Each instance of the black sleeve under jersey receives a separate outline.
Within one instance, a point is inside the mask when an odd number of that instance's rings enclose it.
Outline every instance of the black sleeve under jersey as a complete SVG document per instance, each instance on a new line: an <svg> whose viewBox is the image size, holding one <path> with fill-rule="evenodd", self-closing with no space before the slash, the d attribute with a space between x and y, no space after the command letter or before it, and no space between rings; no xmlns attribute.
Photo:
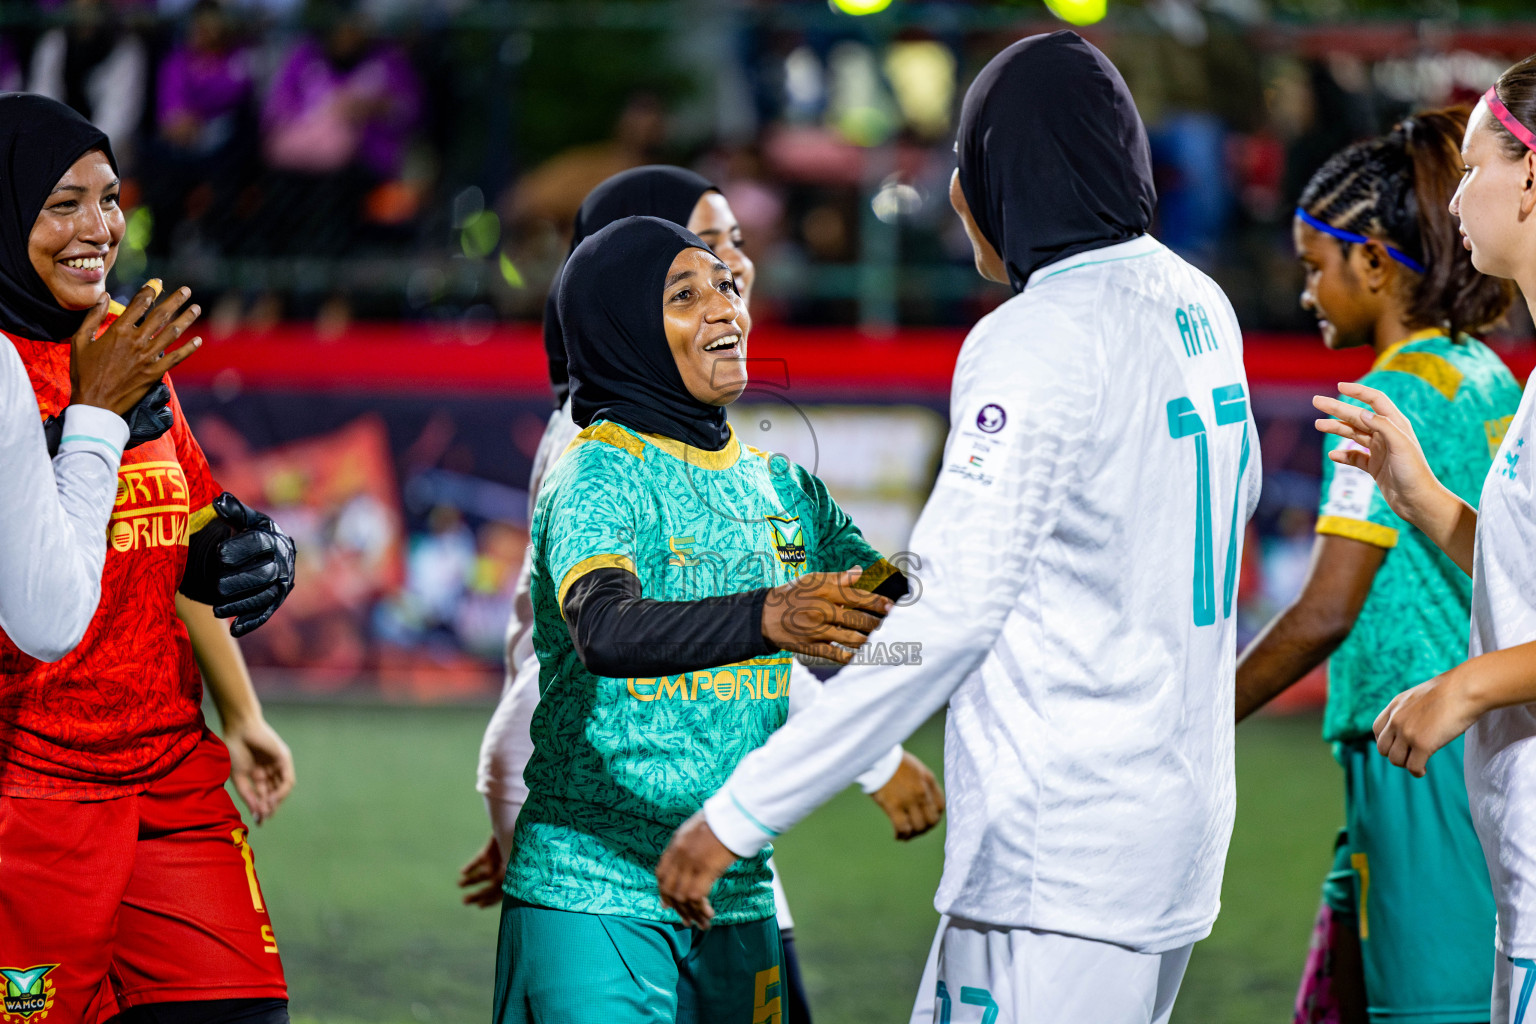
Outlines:
<svg viewBox="0 0 1536 1024"><path fill-rule="evenodd" d="M778 649L762 635L762 617L767 588L692 601L661 601L642 597L640 582L634 574L618 568L603 568L587 573L570 586L561 608L577 654L590 672L609 677L657 677L729 664L772 653Z"/></svg>

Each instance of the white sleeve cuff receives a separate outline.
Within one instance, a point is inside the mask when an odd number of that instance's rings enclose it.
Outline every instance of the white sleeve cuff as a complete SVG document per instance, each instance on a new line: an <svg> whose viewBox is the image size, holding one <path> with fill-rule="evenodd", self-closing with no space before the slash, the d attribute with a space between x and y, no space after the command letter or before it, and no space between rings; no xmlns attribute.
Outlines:
<svg viewBox="0 0 1536 1024"><path fill-rule="evenodd" d="M733 853L742 858L754 856L770 843L776 834L763 825L744 808L726 787L706 801L703 809L705 820L717 839Z"/></svg>
<svg viewBox="0 0 1536 1024"><path fill-rule="evenodd" d="M896 744L867 770L855 779L865 794L873 794L886 785L893 777L900 765L904 751L900 744Z"/></svg>
<svg viewBox="0 0 1536 1024"><path fill-rule="evenodd" d="M71 404L65 409L63 434L59 446L59 452L86 450L98 452L109 461L114 469L118 466L129 437L129 426L121 416L109 410L91 406Z"/></svg>

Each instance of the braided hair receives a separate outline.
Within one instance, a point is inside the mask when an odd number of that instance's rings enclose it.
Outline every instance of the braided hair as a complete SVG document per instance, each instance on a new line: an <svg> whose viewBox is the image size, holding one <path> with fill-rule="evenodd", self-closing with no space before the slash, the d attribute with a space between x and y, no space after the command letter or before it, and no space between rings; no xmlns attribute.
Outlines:
<svg viewBox="0 0 1536 1024"><path fill-rule="evenodd" d="M1391 243L1426 268L1423 274L1412 275L1407 316L1415 327L1444 329L1456 341L1463 331L1480 332L1498 322L1514 299L1512 283L1480 275L1473 267L1447 206L1461 175L1460 145L1469 112L1464 106L1424 112L1405 119L1384 135L1352 144L1331 157L1310 179L1298 203L1307 214L1331 226ZM1346 254L1353 242L1339 241Z"/></svg>

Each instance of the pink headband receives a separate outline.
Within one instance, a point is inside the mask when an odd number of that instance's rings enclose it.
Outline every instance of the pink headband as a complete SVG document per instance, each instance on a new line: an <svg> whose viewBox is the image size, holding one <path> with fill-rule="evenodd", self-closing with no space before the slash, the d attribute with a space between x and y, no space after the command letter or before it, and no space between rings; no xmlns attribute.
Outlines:
<svg viewBox="0 0 1536 1024"><path fill-rule="evenodd" d="M1484 95L1484 100L1490 111L1510 133L1532 151L1536 151L1536 134L1515 118L1497 95L1496 86L1491 86Z"/></svg>

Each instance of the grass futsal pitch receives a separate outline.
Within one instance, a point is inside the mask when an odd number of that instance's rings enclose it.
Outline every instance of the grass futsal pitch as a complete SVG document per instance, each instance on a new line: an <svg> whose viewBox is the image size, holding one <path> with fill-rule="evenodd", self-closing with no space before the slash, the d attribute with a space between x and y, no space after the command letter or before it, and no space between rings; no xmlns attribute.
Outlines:
<svg viewBox="0 0 1536 1024"><path fill-rule="evenodd" d="M454 883L458 869L488 837L488 823L473 781L477 750L490 709L277 705L267 707L268 718L294 749L299 782L287 805L251 838L289 979L295 1024L416 1024L487 1024L492 990L497 914L460 906ZM1341 808L1341 775L1321 740L1315 717L1255 720L1238 729L1238 819L1224 885L1222 915L1211 938L1197 945L1175 1012L1174 1024L1287 1019ZM813 1006L820 1024L891 1024L905 1020L937 918L931 903L943 855L939 832L906 844L895 843L880 811L855 789L841 794L777 845ZM943 729L932 721L908 746L938 771Z"/></svg>

